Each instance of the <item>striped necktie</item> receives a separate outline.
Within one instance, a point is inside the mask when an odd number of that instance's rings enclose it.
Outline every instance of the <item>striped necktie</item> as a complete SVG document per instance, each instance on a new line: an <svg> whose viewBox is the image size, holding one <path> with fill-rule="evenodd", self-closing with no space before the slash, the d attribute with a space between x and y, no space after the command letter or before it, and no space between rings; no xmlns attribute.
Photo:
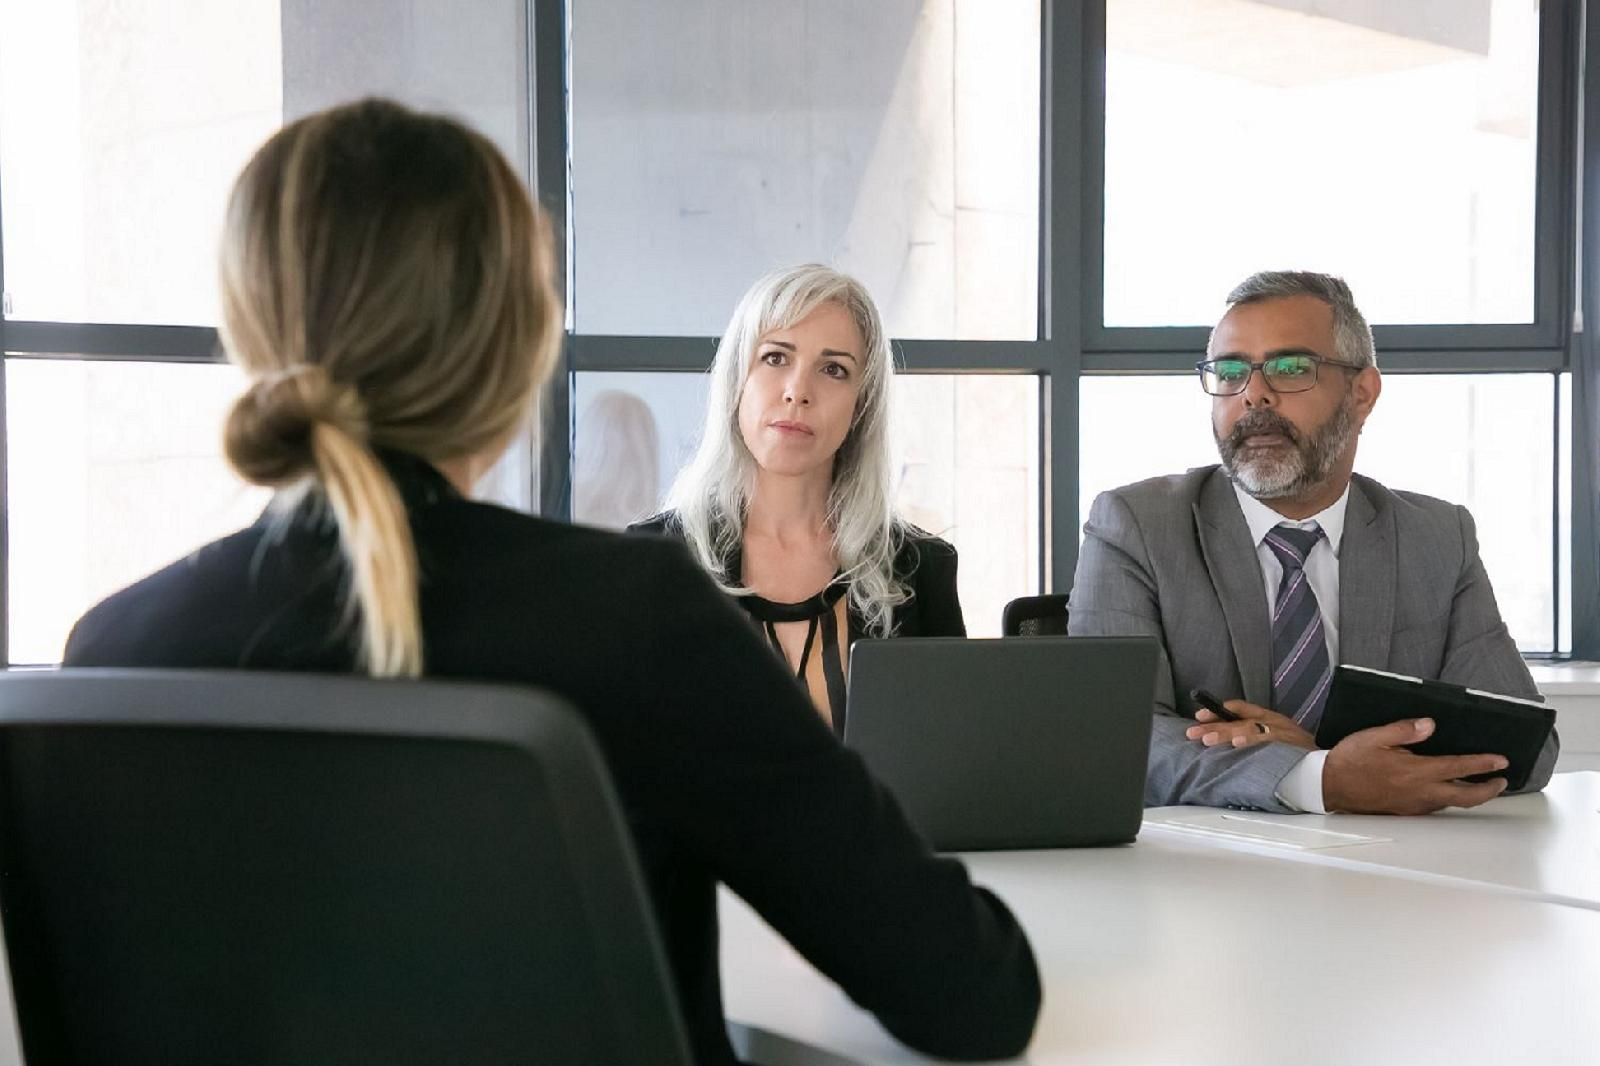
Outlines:
<svg viewBox="0 0 1600 1066"><path fill-rule="evenodd" d="M1272 623L1272 675L1273 709L1295 721L1310 732L1316 730L1333 676L1319 604L1303 568L1306 559L1324 532L1316 525L1304 529L1282 524L1267 533L1263 539L1282 565L1283 571L1274 604Z"/></svg>

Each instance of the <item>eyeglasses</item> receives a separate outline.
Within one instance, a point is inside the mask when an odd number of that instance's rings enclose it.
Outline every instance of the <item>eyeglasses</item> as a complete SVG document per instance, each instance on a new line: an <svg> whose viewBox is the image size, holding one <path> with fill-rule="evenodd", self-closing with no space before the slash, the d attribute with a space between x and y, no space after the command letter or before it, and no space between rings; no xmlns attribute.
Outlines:
<svg viewBox="0 0 1600 1066"><path fill-rule="evenodd" d="M1234 357L1227 357L1201 361L1196 364L1204 391L1212 396L1231 396L1244 392L1252 373L1260 371L1268 388L1275 393L1291 393L1307 391L1316 386L1319 366L1326 365L1353 372L1359 372L1361 368L1307 354L1287 354L1272 357L1260 362Z"/></svg>

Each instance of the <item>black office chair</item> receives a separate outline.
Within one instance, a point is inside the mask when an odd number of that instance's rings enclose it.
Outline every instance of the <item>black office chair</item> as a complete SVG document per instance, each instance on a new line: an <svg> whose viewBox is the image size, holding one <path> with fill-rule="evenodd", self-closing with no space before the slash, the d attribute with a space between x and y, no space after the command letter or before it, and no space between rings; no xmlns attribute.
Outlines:
<svg viewBox="0 0 1600 1066"><path fill-rule="evenodd" d="M580 719L550 695L514 688L286 674L64 671L0 675L0 904L24 1055L29 1063L551 1063L688 1064L687 1042L627 832L599 752Z"/></svg>
<svg viewBox="0 0 1600 1066"><path fill-rule="evenodd" d="M1066 635L1068 628L1068 594L1048 594L1016 598L1007 603L1003 611L1002 626L1002 636L1029 636Z"/></svg>

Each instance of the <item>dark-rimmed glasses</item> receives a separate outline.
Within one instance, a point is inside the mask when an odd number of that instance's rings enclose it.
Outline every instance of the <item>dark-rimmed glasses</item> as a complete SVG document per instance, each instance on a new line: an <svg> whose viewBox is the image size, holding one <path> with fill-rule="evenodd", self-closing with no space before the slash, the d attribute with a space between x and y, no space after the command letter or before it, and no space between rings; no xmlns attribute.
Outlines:
<svg viewBox="0 0 1600 1066"><path fill-rule="evenodd" d="M1304 353L1274 355L1258 363L1239 357L1225 357L1201 361L1196 364L1204 391L1212 396L1231 396L1244 392L1252 373L1260 371L1268 388L1275 393L1291 393L1307 391L1316 386L1319 366L1326 365L1357 373L1362 368Z"/></svg>

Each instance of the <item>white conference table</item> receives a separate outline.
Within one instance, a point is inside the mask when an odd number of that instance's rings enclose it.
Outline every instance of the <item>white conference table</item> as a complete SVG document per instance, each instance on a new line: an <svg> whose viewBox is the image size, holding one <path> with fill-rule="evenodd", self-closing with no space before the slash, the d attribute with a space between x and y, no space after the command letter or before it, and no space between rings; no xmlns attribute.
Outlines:
<svg viewBox="0 0 1600 1066"><path fill-rule="evenodd" d="M1557 773L1542 793L1500 798L1470 810L1451 809L1426 817L1404 818L1352 815L1271 815L1193 807L1147 809L1142 833L1145 838L1182 836L1224 847L1287 859L1366 870L1441 883L1454 883L1600 910L1600 771Z"/></svg>
<svg viewBox="0 0 1600 1066"><path fill-rule="evenodd" d="M1508 890L1490 880L1488 862L1472 876L1419 875L1398 862L1284 861L1305 856L1178 831L1146 831L1135 845L1116 848L967 855L974 879L993 888L1014 909L1033 943L1045 984L1045 1004L1033 1045L1021 1062L1044 1064L1455 1064L1483 1062L1597 1063L1600 1052L1600 910L1546 901L1535 888ZM899 1045L730 894L722 894L724 1001L741 1054L764 1066L906 1063L926 1061ZM1499 834L1526 840L1525 855L1570 837L1559 829L1540 837L1538 811L1497 821L1478 817L1482 840ZM1592 778L1573 784L1562 777L1558 796L1592 796ZM1404 838L1395 819L1393 860L1404 852ZM1434 849L1442 864L1457 852L1441 844ZM1494 804L1534 806L1514 797Z"/></svg>
<svg viewBox="0 0 1600 1066"><path fill-rule="evenodd" d="M1033 1045L1021 1062L1040 1064L1325 1064L1598 1063L1600 1052L1600 772L1558 774L1543 795L1501 798L1479 809L1417 818L1267 816L1193 808L1153 809L1137 844L1114 848L967 855L974 879L993 888L1014 909L1034 945L1045 987L1045 1004ZM831 1066L922 1062L799 957L735 897L722 893L724 1005L742 1056L763 1066ZM0 1066L21 1062L12 1017L0 1025ZM1368 838L1329 847L1306 830ZM0 957L0 997L10 1009ZM1214 820L1229 836L1203 828Z"/></svg>

